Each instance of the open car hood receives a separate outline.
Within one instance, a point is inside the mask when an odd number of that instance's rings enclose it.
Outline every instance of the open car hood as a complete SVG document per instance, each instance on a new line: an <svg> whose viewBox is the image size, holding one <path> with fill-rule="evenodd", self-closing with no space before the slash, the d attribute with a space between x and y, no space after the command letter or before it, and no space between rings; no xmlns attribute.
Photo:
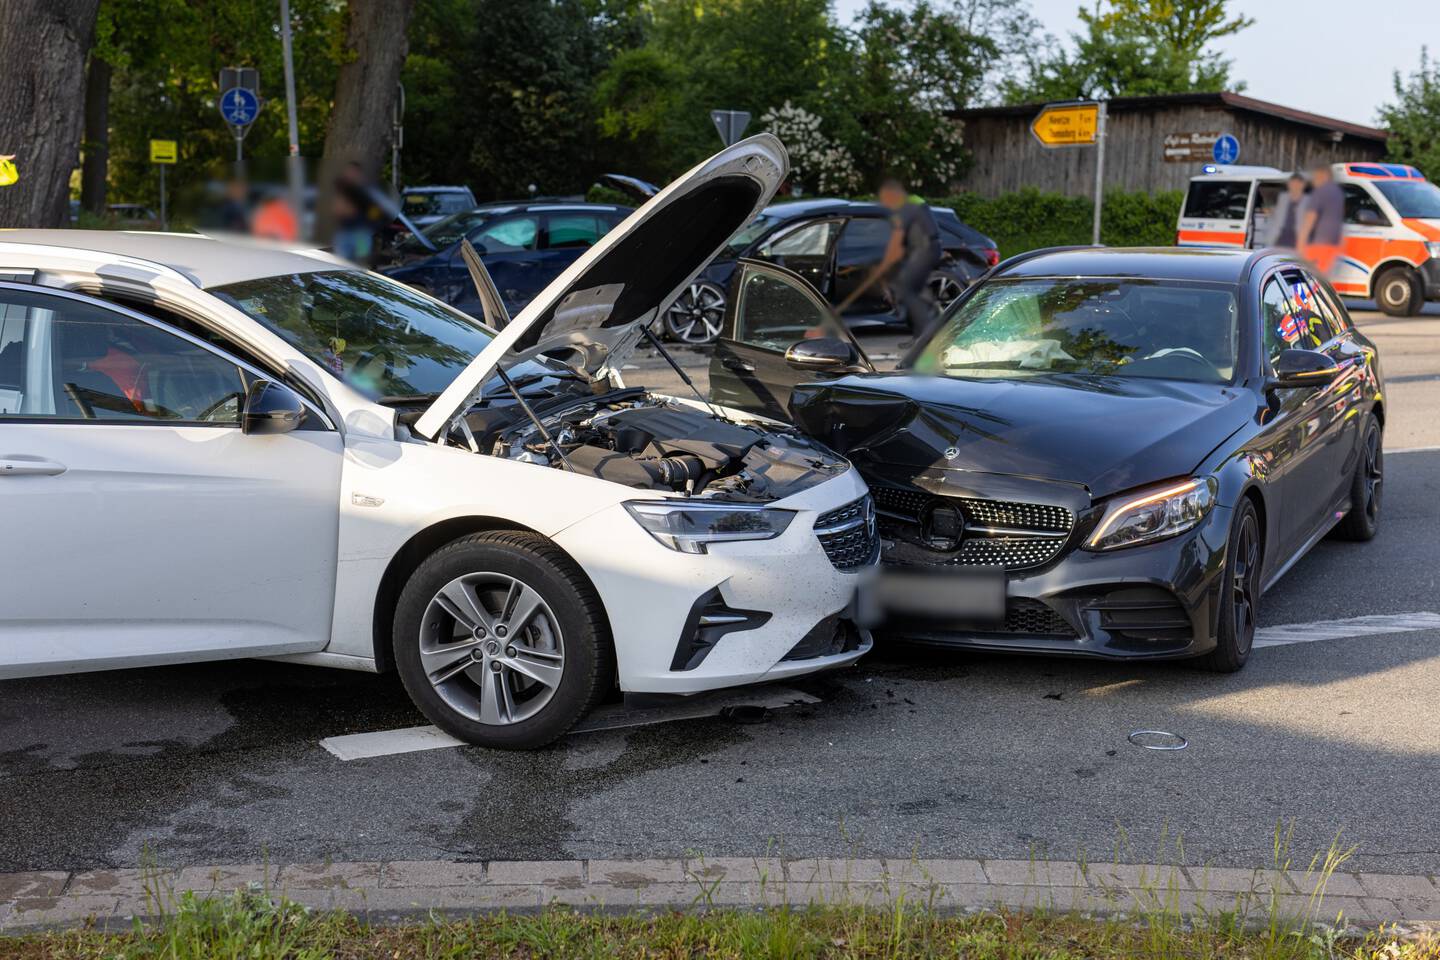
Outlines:
<svg viewBox="0 0 1440 960"><path fill-rule="evenodd" d="M421 435L434 440L457 414L474 404L481 386L502 369L544 353L569 364L577 372L593 380L620 364L661 309L675 298L724 246L727 240L763 210L788 173L788 156L779 139L763 133L727 147L671 183L595 244L531 301L450 384L413 426Z"/></svg>

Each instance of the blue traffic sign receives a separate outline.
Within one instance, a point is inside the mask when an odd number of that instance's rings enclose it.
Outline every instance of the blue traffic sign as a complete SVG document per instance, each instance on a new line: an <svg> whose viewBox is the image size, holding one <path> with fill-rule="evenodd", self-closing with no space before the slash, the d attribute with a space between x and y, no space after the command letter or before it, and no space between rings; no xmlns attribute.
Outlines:
<svg viewBox="0 0 1440 960"><path fill-rule="evenodd" d="M1232 164L1237 161L1240 153L1240 146L1237 138L1230 134L1222 134L1214 143L1212 154L1215 162L1221 164Z"/></svg>
<svg viewBox="0 0 1440 960"><path fill-rule="evenodd" d="M258 96L251 90L240 87L234 87L224 92L220 98L220 110L225 121L233 126L244 127L253 123L258 116L259 106Z"/></svg>

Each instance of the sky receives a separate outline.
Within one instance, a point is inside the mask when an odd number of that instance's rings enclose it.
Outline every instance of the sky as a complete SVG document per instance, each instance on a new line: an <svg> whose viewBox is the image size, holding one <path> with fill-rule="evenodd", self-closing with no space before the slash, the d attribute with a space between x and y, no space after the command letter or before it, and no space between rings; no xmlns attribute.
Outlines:
<svg viewBox="0 0 1440 960"><path fill-rule="evenodd" d="M1233 61L1231 75L1246 83L1245 95L1361 124L1374 124L1379 106L1393 99L1393 73L1397 68L1405 75L1417 69L1422 45L1429 44L1433 56L1440 57L1440 0L1388 0L1373 4L1358 4L1351 0L1255 0L1230 3L1231 10L1242 10L1256 22L1240 34L1215 43L1216 48ZM1080 27L1076 13L1081 0L1029 0L1029 6L1046 31L1063 40ZM840 17L848 21L864 4L864 0L835 0ZM891 0L902 7L906 0Z"/></svg>

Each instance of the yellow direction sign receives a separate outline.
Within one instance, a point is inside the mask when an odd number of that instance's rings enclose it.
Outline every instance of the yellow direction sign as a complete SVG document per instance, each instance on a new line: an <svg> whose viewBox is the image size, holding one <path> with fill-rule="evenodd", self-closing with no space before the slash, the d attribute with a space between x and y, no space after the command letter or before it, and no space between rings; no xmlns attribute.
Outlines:
<svg viewBox="0 0 1440 960"><path fill-rule="evenodd" d="M176 164L178 156L178 148L177 141L171 140L152 140L150 142L150 163L155 164Z"/></svg>
<svg viewBox="0 0 1440 960"><path fill-rule="evenodd" d="M1031 125L1032 133L1042 145L1048 148L1083 146L1093 146L1098 142L1100 122L1100 106L1097 102L1084 103L1058 104L1044 106Z"/></svg>

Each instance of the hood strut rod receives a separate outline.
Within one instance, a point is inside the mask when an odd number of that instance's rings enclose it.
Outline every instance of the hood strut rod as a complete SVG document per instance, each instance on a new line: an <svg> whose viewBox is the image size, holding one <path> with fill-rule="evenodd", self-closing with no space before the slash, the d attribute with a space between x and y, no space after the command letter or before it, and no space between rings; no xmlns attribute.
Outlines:
<svg viewBox="0 0 1440 960"><path fill-rule="evenodd" d="M543 438L551 447L569 472L576 472L574 468L557 442L546 429L529 404L520 393L511 379L500 364L496 364L496 372L523 411L527 416Z"/></svg>
<svg viewBox="0 0 1440 960"><path fill-rule="evenodd" d="M708 399L698 389L692 380L646 324L642 329L643 335L647 340L667 362L686 385L694 392L696 396L709 410L716 419L724 419Z"/></svg>

